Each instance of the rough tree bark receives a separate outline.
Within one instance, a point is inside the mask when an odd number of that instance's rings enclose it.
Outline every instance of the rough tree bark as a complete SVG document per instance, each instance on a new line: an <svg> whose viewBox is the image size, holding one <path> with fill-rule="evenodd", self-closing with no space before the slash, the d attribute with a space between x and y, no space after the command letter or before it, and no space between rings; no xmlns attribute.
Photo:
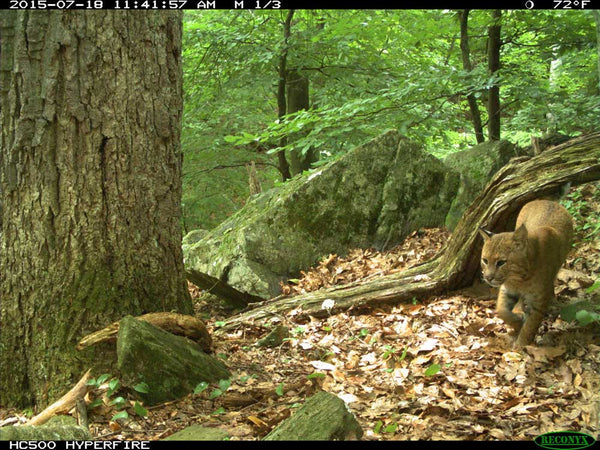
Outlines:
<svg viewBox="0 0 600 450"><path fill-rule="evenodd" d="M467 9L459 11L460 29L460 46L463 64L463 69L468 72L472 72L472 65L470 59L470 53L468 31L468 16L470 10ZM467 95L468 102L477 143L479 144L484 142L485 140L479 108L474 94L471 93Z"/></svg>
<svg viewBox="0 0 600 450"><path fill-rule="evenodd" d="M523 205L536 198L554 194L567 182L576 185L600 179L600 132L565 142L529 159L520 158L509 163L496 174L480 195L466 211L447 244L434 259L408 270L365 283L359 282L309 293L293 297L280 297L254 305L252 309L231 318L218 332L223 332L247 323L298 308L297 320L311 315L319 317L351 307L382 302L396 303L410 300L415 297L422 298L457 289L470 285L479 273L479 262L482 243L477 230L481 227L497 232L513 229L516 216ZM321 306L325 300L334 300L335 306L328 311Z"/></svg>
<svg viewBox="0 0 600 450"><path fill-rule="evenodd" d="M6 11L1 14L1 91L2 151L0 155L1 185L4 193L3 236L0 251L0 293L1 302L0 405L44 405L60 396L63 389L81 376L90 365L106 363L92 348L77 354L75 344L83 336L129 314L138 315L155 311L193 312L184 276L180 226L181 174L182 155L179 143L182 111L181 12L118 12Z"/></svg>
<svg viewBox="0 0 600 450"><path fill-rule="evenodd" d="M297 70L289 70L287 76L287 113L290 114L309 109L309 79ZM318 154L312 147L304 154L295 148L289 152L290 166L291 175L293 176L311 168L312 164L317 161Z"/></svg>
<svg viewBox="0 0 600 450"><path fill-rule="evenodd" d="M488 70L490 76L494 76L500 68L501 27L500 23L501 17L501 10L492 10L492 23L488 29ZM495 83L490 89L488 96L488 136L489 140L500 140L500 106L499 85Z"/></svg>

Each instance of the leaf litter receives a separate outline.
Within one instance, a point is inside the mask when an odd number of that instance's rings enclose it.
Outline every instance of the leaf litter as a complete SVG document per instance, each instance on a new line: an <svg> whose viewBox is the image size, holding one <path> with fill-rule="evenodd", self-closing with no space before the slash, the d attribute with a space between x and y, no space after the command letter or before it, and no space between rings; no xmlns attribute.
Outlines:
<svg viewBox="0 0 600 450"><path fill-rule="evenodd" d="M537 335L536 346L528 346L521 352L513 351L507 327L494 315L495 291L478 282L473 287L425 301L350 310L300 324L294 312L245 326L233 332L219 332L219 323L230 314L215 302L203 300L200 290L189 284L198 315L211 317L205 321L215 340L215 355L223 358L233 375L227 389L216 396L217 384L179 400L147 408L147 418L129 414L128 420L110 421L116 411L107 405L90 411L90 430L96 439L161 439L194 423L226 430L233 440L256 440L263 437L319 389L334 393L346 402L364 430L364 440L531 440L542 433L561 430L581 431L598 438L600 394L600 337L597 326L582 327L560 319L560 304L552 307ZM296 295L323 287L381 276L424 262L436 254L450 235L445 229L416 230L402 244L387 252L364 249L351 250L346 258L331 254L299 279L282 286L285 294ZM567 274L558 277L557 296L559 304L585 296L585 288L600 274L599 253L597 240L578 243L576 252L567 261ZM288 326L291 336L276 348L255 346L256 341L278 325ZM13 410L0 410L0 421L18 414Z"/></svg>

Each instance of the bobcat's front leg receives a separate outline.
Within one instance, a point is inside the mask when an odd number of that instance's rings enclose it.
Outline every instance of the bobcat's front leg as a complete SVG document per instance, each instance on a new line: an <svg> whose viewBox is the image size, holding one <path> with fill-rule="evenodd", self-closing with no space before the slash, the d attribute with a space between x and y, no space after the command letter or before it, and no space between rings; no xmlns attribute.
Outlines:
<svg viewBox="0 0 600 450"><path fill-rule="evenodd" d="M503 284L500 288L496 306L496 313L504 322L514 329L513 334L518 334L523 324L523 316L512 311L519 300L519 294L513 292L509 292Z"/></svg>
<svg viewBox="0 0 600 450"><path fill-rule="evenodd" d="M515 342L515 346L519 348L532 343L540 325L546 313L549 300L548 296L546 294L545 298L524 298L524 306L527 312L525 320L521 329Z"/></svg>

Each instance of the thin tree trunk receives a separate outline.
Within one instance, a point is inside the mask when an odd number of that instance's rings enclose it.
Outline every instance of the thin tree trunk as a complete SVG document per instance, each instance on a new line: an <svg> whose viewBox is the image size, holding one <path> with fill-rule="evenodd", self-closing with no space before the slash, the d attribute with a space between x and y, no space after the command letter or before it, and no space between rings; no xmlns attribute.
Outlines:
<svg viewBox="0 0 600 450"><path fill-rule="evenodd" d="M500 67L501 28L500 22L501 18L501 10L492 10L492 23L488 30L488 67L490 76L494 76ZM489 140L500 140L500 106L499 85L495 83L489 90L488 101L488 136Z"/></svg>
<svg viewBox="0 0 600 450"><path fill-rule="evenodd" d="M309 109L309 82L308 78L301 74L296 70L289 70L287 80L287 92L288 114L292 114L300 111ZM312 164L317 161L317 152L312 148L303 154L299 150L294 149L289 152L290 162L290 169L292 176L301 173L306 170L310 169Z"/></svg>
<svg viewBox="0 0 600 450"><path fill-rule="evenodd" d="M193 312L184 276L180 221L182 155L180 145L182 94L181 38L182 12L174 12L58 11L13 11L1 13L1 93L2 151L0 155L1 182L5 200L2 245L0 255L0 294L1 302L0 405L46 404L55 399L90 366L107 364L110 359L93 348L77 354L75 346L80 338L121 318L125 314L139 315L156 311Z"/></svg>
<svg viewBox="0 0 600 450"><path fill-rule="evenodd" d="M300 311L294 318L299 320L310 316L321 317L353 307L382 302L396 303L417 298L425 298L470 285L478 274L482 243L478 233L480 226L496 232L511 230L518 212L524 204L537 198L553 194L568 182L576 185L600 179L600 132L572 140L552 148L530 159L513 161L500 170L464 214L447 244L434 259L408 270L364 283L358 282L317 291L293 297L281 297L255 304L252 309L231 318L218 332L225 332L242 324L280 315L293 309ZM323 309L324 300L334 301L333 309Z"/></svg>
<svg viewBox="0 0 600 450"><path fill-rule="evenodd" d="M280 121L283 121L285 116L287 113L286 92L287 74L287 65L288 43L291 32L291 23L294 13L294 9L289 10L286 18L284 22L284 46L279 61L278 73L279 77L278 82L277 100L278 106L278 117ZM280 150L278 154L279 170L282 176L282 181L284 181L291 178L289 164L286 158L284 150ZM284 137L280 143L283 148L287 143Z"/></svg>
<svg viewBox="0 0 600 450"><path fill-rule="evenodd" d="M600 95L600 11L596 9L591 11L595 20L596 30L596 34L597 56L597 66L598 72L597 70L598 82L598 92Z"/></svg>
<svg viewBox="0 0 600 450"><path fill-rule="evenodd" d="M460 24L460 46L463 65L463 69L468 72L472 72L472 66L470 60L470 53L468 31L468 16L470 10L466 9L459 12ZM485 140L479 108L474 94L470 92L467 97L476 138L478 144L483 143Z"/></svg>

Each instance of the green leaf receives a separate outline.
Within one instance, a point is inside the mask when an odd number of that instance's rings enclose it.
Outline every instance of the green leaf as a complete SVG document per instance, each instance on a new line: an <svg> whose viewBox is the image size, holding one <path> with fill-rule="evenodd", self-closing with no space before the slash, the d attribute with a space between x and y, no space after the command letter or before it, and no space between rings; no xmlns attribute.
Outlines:
<svg viewBox="0 0 600 450"><path fill-rule="evenodd" d="M379 434L381 429L383 425L383 423L380 419L379 421L377 421L373 430L373 431L375 434Z"/></svg>
<svg viewBox="0 0 600 450"><path fill-rule="evenodd" d="M143 382L141 382L134 387L134 390L141 393L149 393L149 387L147 383Z"/></svg>
<svg viewBox="0 0 600 450"><path fill-rule="evenodd" d="M593 285L587 288L586 291L587 293L591 293L596 290L600 289L600 280L596 280Z"/></svg>
<svg viewBox="0 0 600 450"><path fill-rule="evenodd" d="M97 385L100 385L104 383L112 375L108 374L103 374L99 376L97 380Z"/></svg>
<svg viewBox="0 0 600 450"><path fill-rule="evenodd" d="M574 321L578 318L576 317L577 313L583 310L588 310L593 309L594 305L590 302L586 300L575 302L567 305L561 309L560 314L561 318L566 321Z"/></svg>
<svg viewBox="0 0 600 450"><path fill-rule="evenodd" d="M292 330L292 333L297 336L301 336L305 334L306 331L304 327L300 326L298 326Z"/></svg>
<svg viewBox="0 0 600 450"><path fill-rule="evenodd" d="M205 390L209 385L209 383L205 382L200 382L195 388L193 392L195 394L199 394Z"/></svg>
<svg viewBox="0 0 600 450"><path fill-rule="evenodd" d="M224 379L226 380L220 380L219 383L219 387L224 393L231 385L231 381L228 379Z"/></svg>
<svg viewBox="0 0 600 450"><path fill-rule="evenodd" d="M385 427L384 430L385 433L395 433L398 427L398 424L396 423L392 423Z"/></svg>
<svg viewBox="0 0 600 450"><path fill-rule="evenodd" d="M137 415L141 417L147 417L148 413L147 409L144 408L140 403L136 401L134 404L134 410Z"/></svg>
<svg viewBox="0 0 600 450"><path fill-rule="evenodd" d="M406 346L403 350L403 351L401 355L398 360L399 361L403 361L405 358L407 354L407 348Z"/></svg>
<svg viewBox="0 0 600 450"><path fill-rule="evenodd" d="M128 419L129 417L129 415L126 410L124 410L115 414L111 419L111 421L116 421L120 419Z"/></svg>
<svg viewBox="0 0 600 450"><path fill-rule="evenodd" d="M221 407L216 410L212 412L212 415L216 415L223 414L225 413L225 409L222 407Z"/></svg>
<svg viewBox="0 0 600 450"><path fill-rule="evenodd" d="M114 405L117 409L121 409L122 408L126 405L126 401L123 397L119 396L110 402L110 405Z"/></svg>
<svg viewBox="0 0 600 450"><path fill-rule="evenodd" d="M210 399L214 399L218 397L223 394L223 393L224 392L219 389L214 389L209 396Z"/></svg>
<svg viewBox="0 0 600 450"><path fill-rule="evenodd" d="M600 314L593 312L585 310L581 310L576 313L576 318L579 323L583 326L587 326L589 324L595 322L599 322L600 324Z"/></svg>
<svg viewBox="0 0 600 450"><path fill-rule="evenodd" d="M431 364L426 370L424 374L426 376L432 376L438 373L441 369L441 368L440 364Z"/></svg>
<svg viewBox="0 0 600 450"><path fill-rule="evenodd" d="M282 396L283 394L283 388L284 384L283 382L279 384L275 391L278 396Z"/></svg>
<svg viewBox="0 0 600 450"><path fill-rule="evenodd" d="M325 378L326 376L326 374L318 372L314 372L316 373L309 374L307 377L307 379L320 378Z"/></svg>
<svg viewBox="0 0 600 450"><path fill-rule="evenodd" d="M92 409L97 407L101 405L103 403L102 399L99 398L94 400L88 404L88 409Z"/></svg>
<svg viewBox="0 0 600 450"><path fill-rule="evenodd" d="M120 387L120 382L118 379L114 378L108 383L109 389L112 393Z"/></svg>

